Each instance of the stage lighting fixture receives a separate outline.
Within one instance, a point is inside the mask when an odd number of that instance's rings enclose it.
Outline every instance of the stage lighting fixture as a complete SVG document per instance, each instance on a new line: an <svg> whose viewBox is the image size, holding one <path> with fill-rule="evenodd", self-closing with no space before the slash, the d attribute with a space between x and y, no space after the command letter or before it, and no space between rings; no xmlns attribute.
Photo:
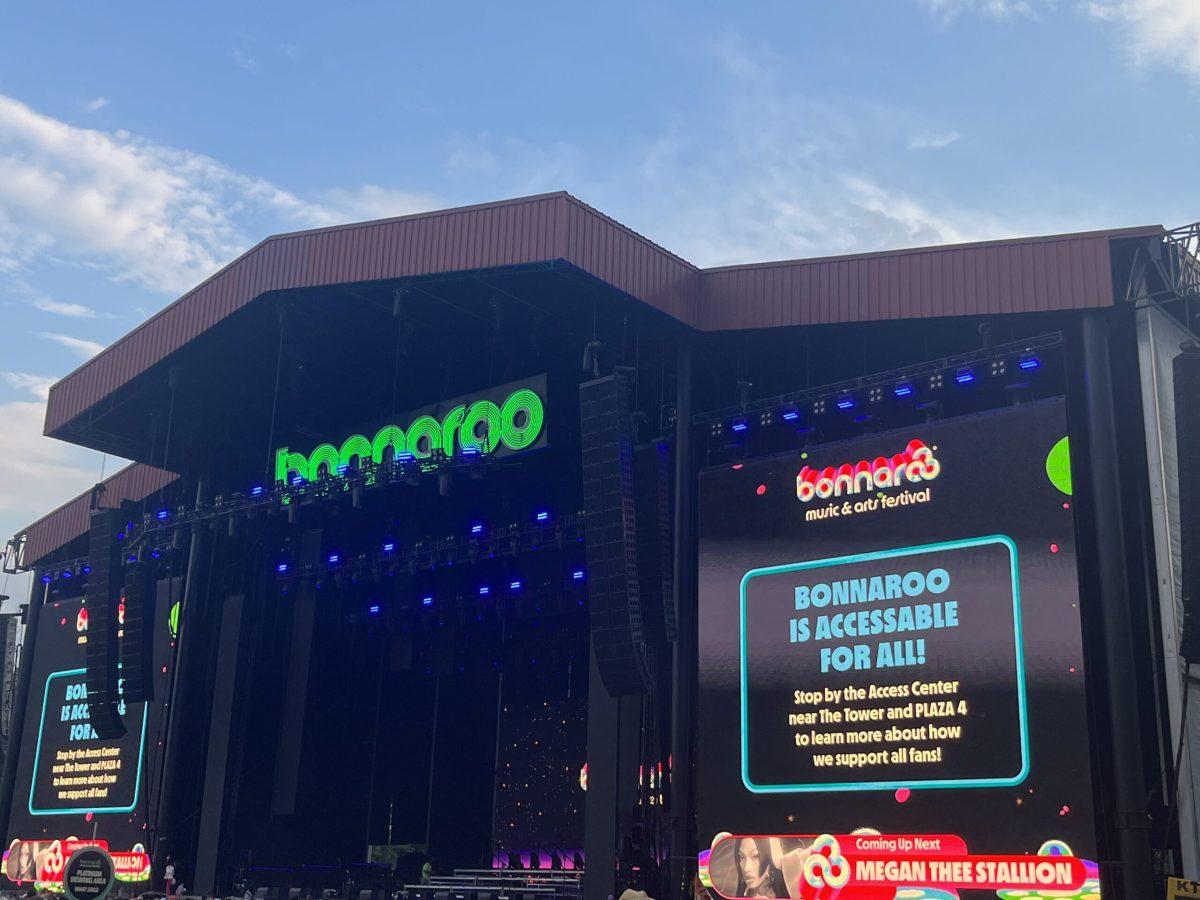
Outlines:
<svg viewBox="0 0 1200 900"><path fill-rule="evenodd" d="M250 495L254 497L261 496L264 492L264 487L260 485L257 485L251 488Z"/></svg>
<svg viewBox="0 0 1200 900"><path fill-rule="evenodd" d="M813 415L821 415L825 413L826 409L826 400L824 398L813 401L812 410Z"/></svg>
<svg viewBox="0 0 1200 900"><path fill-rule="evenodd" d="M781 420L788 422L794 422L799 420L800 414L798 410L794 407L784 408L781 414Z"/></svg>
<svg viewBox="0 0 1200 900"><path fill-rule="evenodd" d="M159 550L155 549L151 553L152 558L157 559L161 558L161 554Z"/></svg>
<svg viewBox="0 0 1200 900"><path fill-rule="evenodd" d="M546 522L550 520L550 515L549 511L543 510L539 510L535 515L535 520L540 523Z"/></svg>
<svg viewBox="0 0 1200 900"><path fill-rule="evenodd" d="M849 410L854 408L855 404L854 397L850 394L844 394L839 396L836 402L837 408L841 410Z"/></svg>
<svg viewBox="0 0 1200 900"><path fill-rule="evenodd" d="M883 397L883 390L881 386L873 386L868 389L868 403L876 403L881 401Z"/></svg>
<svg viewBox="0 0 1200 900"><path fill-rule="evenodd" d="M510 581L509 587L511 591L515 592L519 592L522 588L522 581L518 579Z"/></svg>
<svg viewBox="0 0 1200 900"><path fill-rule="evenodd" d="M740 418L732 421L730 427L733 432L738 433L745 433L749 427L748 421L744 418Z"/></svg>
<svg viewBox="0 0 1200 900"><path fill-rule="evenodd" d="M368 611L369 615L374 616L378 616L381 612L381 605L377 603L373 603L368 607Z"/></svg>
<svg viewBox="0 0 1200 900"><path fill-rule="evenodd" d="M64 579L69 579L73 577L72 572L68 569L60 571L60 577Z"/></svg>
<svg viewBox="0 0 1200 900"><path fill-rule="evenodd" d="M41 580L43 584L50 584L52 580L52 576L47 573L41 576Z"/></svg>
<svg viewBox="0 0 1200 900"><path fill-rule="evenodd" d="M941 373L936 373L929 376L928 387L932 390L941 389L944 385L944 375Z"/></svg>
<svg viewBox="0 0 1200 900"><path fill-rule="evenodd" d="M166 509L162 509L157 512L156 517L159 521L164 521L169 518L170 512Z"/></svg>
<svg viewBox="0 0 1200 900"><path fill-rule="evenodd" d="M480 596L490 596L490 586L486 585L479 586L478 592Z"/></svg>
<svg viewBox="0 0 1200 900"><path fill-rule="evenodd" d="M328 564L332 565L336 565L340 563L340 555L337 553L331 553L327 558Z"/></svg>
<svg viewBox="0 0 1200 900"><path fill-rule="evenodd" d="M774 416L771 410L763 410L760 414L760 425L764 426L768 426L774 423Z"/></svg>
<svg viewBox="0 0 1200 900"><path fill-rule="evenodd" d="M383 552L388 553L394 552L396 545L392 542L388 542L383 544Z"/></svg>
<svg viewBox="0 0 1200 900"><path fill-rule="evenodd" d="M711 436L716 437L720 436L723 431L723 423L719 421L715 422L711 426Z"/></svg>
<svg viewBox="0 0 1200 900"><path fill-rule="evenodd" d="M1028 371L1040 368L1040 360L1034 353L1023 353L1019 359L1019 365L1020 369Z"/></svg>
<svg viewBox="0 0 1200 900"><path fill-rule="evenodd" d="M86 575L90 574L92 570L89 564L82 567L82 574Z"/></svg>
<svg viewBox="0 0 1200 900"><path fill-rule="evenodd" d="M421 601L423 607L429 607L433 606L434 602L434 598L431 596L424 596Z"/></svg>
<svg viewBox="0 0 1200 900"><path fill-rule="evenodd" d="M282 562L276 565L276 571L280 574L286 574L289 568L288 563Z"/></svg>
<svg viewBox="0 0 1200 900"><path fill-rule="evenodd" d="M914 392L912 384L906 381L901 381L896 384L893 389L893 392L896 397L901 398L911 396Z"/></svg>
<svg viewBox="0 0 1200 900"><path fill-rule="evenodd" d="M959 384L968 384L974 381L976 377L973 369L967 365L959 368L956 372L955 377L955 381Z"/></svg>
<svg viewBox="0 0 1200 900"><path fill-rule="evenodd" d="M127 557L126 562L129 563L135 563L138 561L138 557L136 554L132 554Z"/></svg>
<svg viewBox="0 0 1200 900"><path fill-rule="evenodd" d="M478 535L482 534L484 530L484 526L482 522L475 522L471 524L470 533L473 535Z"/></svg>
<svg viewBox="0 0 1200 900"><path fill-rule="evenodd" d="M577 569L572 572L572 579L577 582L582 582L585 578L585 573L583 569Z"/></svg>
<svg viewBox="0 0 1200 900"><path fill-rule="evenodd" d="M990 372L993 377L1006 375L1007 365L1006 361L1002 358L991 360L990 367Z"/></svg>

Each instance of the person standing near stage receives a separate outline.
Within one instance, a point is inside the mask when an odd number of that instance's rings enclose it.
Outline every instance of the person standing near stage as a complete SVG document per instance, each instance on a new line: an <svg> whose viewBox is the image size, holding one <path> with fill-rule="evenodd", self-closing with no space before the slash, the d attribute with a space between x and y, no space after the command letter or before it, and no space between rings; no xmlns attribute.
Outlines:
<svg viewBox="0 0 1200 900"><path fill-rule="evenodd" d="M175 867L172 859L168 857L165 868L164 875L164 886L166 897L173 897L175 890Z"/></svg>

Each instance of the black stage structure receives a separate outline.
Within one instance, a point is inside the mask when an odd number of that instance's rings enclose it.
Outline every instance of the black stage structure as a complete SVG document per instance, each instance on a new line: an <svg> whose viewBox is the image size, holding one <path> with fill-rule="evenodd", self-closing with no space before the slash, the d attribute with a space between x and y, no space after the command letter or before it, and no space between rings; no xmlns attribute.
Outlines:
<svg viewBox="0 0 1200 900"><path fill-rule="evenodd" d="M817 448L1064 399L1070 439L1080 632L1087 675L1083 705L1099 877L1106 896L1138 897L1179 862L1176 737L1163 707L1163 673L1135 333L1136 310L1153 304L1189 328L1188 249L1157 228L817 261L793 282L755 267L701 272L563 194L271 239L54 389L47 432L135 460L136 466L38 523L11 542L8 565L37 570L0 801L14 875L23 843L99 837L158 879L169 859L193 892L395 890L419 880L424 861L465 892L469 869L585 872L581 896L598 900L638 886L659 897L718 888L702 852L718 845L696 816L706 788L698 613L700 474ZM55 728L77 713L109 756L53 756ZM424 244L417 262L389 267L391 227ZM122 760L111 788L98 786L91 759ZM85 700L54 724L56 690ZM61 786L75 772L85 796ZM407 438L377 438L391 424Z"/></svg>

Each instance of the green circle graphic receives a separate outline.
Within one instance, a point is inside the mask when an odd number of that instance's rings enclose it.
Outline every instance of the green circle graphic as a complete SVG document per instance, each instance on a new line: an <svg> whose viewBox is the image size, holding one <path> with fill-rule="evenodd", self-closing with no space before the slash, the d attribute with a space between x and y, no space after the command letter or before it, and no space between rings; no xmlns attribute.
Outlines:
<svg viewBox="0 0 1200 900"><path fill-rule="evenodd" d="M1069 446L1069 437L1063 437L1051 448L1046 458L1045 468L1048 478L1055 487L1066 495L1072 495L1072 483Z"/></svg>

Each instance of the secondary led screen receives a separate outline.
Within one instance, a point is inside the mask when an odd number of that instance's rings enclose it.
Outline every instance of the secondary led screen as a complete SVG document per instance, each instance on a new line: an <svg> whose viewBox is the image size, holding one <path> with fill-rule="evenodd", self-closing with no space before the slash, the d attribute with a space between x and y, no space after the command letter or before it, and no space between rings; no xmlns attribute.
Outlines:
<svg viewBox="0 0 1200 900"><path fill-rule="evenodd" d="M1099 897L1097 875L1069 459L1063 400L1050 400L998 412L947 420L707 471L701 474L699 804L702 879L724 897L1017 897L1053 890L1072 897Z"/></svg>

